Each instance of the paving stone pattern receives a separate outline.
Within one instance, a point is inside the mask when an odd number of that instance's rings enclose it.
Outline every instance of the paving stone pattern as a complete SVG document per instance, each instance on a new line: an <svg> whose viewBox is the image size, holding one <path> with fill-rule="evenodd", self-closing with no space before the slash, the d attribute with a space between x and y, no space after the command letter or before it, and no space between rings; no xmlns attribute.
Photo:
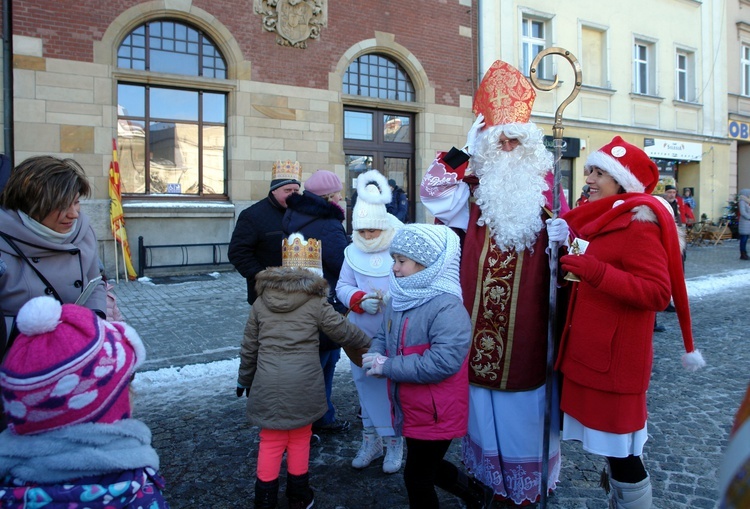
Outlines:
<svg viewBox="0 0 750 509"><path fill-rule="evenodd" d="M679 366L683 348L675 313L659 313L659 320L668 331L654 335L655 360L649 396L649 440L646 445L645 462L654 482L654 509L712 508L716 506L718 469L734 414L748 384L750 353L747 340L750 286L742 286L691 301L695 340L709 364L707 368L690 375ZM151 427L167 484L166 495L173 509L190 508L251 508L259 429L248 426L244 413L244 401L235 397L236 364L231 370L203 380L200 392L186 384L136 395L136 413ZM119 283L114 290L127 321L142 335L150 357L139 376L149 377L148 370L237 358L243 328L249 310L244 281L236 272L224 272L209 281L156 285L139 282ZM382 459L360 472L349 465L359 446L361 425L357 418L356 392L347 369L340 369L335 376L334 400L340 417L352 421L352 429L343 435L323 436L323 443L311 451L311 483L316 492L316 508L408 508L401 472L390 476L381 473ZM604 461L583 451L578 443L564 443L561 480L547 507L561 509L607 507L602 489L597 486ZM689 279L750 268L750 263L738 260L737 240L717 246L688 248L685 276ZM463 507L459 499L441 492L441 508ZM459 464L459 449L455 442L449 452L448 458ZM280 508L286 508L285 498L280 496ZM285 478L282 470L282 495Z"/></svg>

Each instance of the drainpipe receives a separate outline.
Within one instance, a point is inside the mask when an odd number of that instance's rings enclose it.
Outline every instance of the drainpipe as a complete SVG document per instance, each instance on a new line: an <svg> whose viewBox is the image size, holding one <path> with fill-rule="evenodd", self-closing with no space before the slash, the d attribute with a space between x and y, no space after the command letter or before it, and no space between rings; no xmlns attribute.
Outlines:
<svg viewBox="0 0 750 509"><path fill-rule="evenodd" d="M12 35L12 0L4 0L2 5L3 11L2 27L3 35L3 100L4 146L5 155L9 158L11 167L14 168L14 118L13 95L13 66Z"/></svg>

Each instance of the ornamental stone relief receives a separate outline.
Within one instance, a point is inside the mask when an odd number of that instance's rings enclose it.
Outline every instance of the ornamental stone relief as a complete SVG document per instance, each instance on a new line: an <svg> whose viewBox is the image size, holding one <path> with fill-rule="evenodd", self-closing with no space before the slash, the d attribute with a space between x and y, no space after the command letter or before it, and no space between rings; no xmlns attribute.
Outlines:
<svg viewBox="0 0 750 509"><path fill-rule="evenodd" d="M281 45L304 49L307 45L307 39L317 39L320 35L320 28L327 26L327 6L328 0L254 0L254 12L263 16L263 29L277 33L276 42Z"/></svg>

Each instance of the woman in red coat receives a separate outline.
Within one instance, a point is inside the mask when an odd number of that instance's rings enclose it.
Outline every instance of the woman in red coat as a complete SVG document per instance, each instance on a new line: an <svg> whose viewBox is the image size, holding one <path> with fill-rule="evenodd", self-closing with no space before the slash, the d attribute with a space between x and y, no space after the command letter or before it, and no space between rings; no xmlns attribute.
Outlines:
<svg viewBox="0 0 750 509"><path fill-rule="evenodd" d="M655 313L664 309L673 295L677 310L690 367L697 369L704 363L700 353L693 348L689 311L678 238L673 217L662 202L649 194L658 183L658 168L641 149L617 137L589 157L585 166L590 202L562 216L579 238L589 242L584 254L561 256L562 269L577 275L582 280L574 285L556 366L563 374L561 406L564 413L563 439L581 441L585 450L607 457L609 465L609 481L612 488L610 507L636 509L651 508L651 483L641 458L647 435L646 393L651 373L653 349L652 342Z"/></svg>

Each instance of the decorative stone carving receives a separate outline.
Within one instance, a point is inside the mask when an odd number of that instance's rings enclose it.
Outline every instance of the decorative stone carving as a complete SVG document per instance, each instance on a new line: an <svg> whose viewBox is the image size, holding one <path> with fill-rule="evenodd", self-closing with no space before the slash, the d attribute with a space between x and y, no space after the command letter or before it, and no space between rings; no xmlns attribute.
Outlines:
<svg viewBox="0 0 750 509"><path fill-rule="evenodd" d="M327 26L327 6L328 0L254 0L254 13L263 15L263 26L267 31L276 32L276 42L281 45L304 49L307 45L307 39L315 39L319 37L321 27Z"/></svg>

